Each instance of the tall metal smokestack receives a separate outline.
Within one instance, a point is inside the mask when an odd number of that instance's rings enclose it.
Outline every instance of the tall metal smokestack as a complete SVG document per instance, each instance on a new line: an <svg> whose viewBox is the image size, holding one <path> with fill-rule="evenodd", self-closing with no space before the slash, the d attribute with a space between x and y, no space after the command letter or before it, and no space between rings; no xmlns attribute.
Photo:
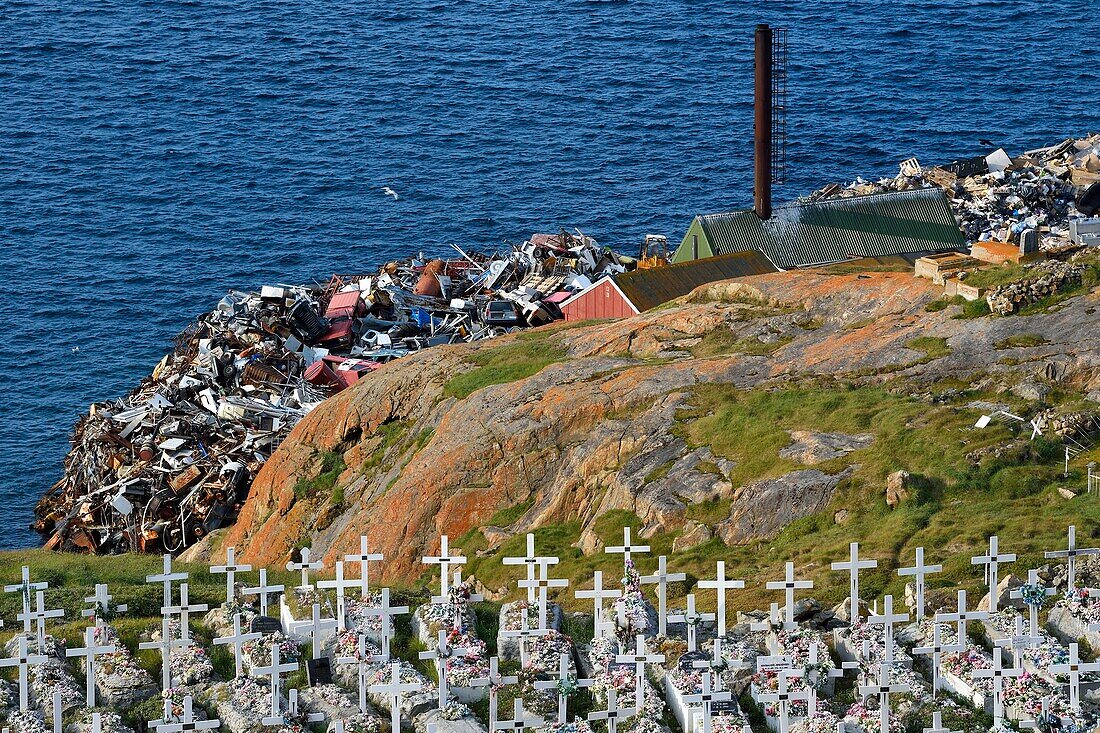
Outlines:
<svg viewBox="0 0 1100 733"><path fill-rule="evenodd" d="M773 33L769 24L758 24L755 31L754 132L754 208L758 217L763 220L769 219L772 214L772 105L772 61Z"/></svg>

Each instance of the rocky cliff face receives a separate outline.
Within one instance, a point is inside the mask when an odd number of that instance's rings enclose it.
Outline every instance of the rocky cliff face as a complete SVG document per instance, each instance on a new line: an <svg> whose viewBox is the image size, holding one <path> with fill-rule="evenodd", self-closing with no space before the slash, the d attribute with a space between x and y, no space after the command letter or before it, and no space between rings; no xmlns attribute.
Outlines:
<svg viewBox="0 0 1100 733"><path fill-rule="evenodd" d="M393 363L321 406L298 426L259 473L240 519L222 540L244 551L245 560L271 565L284 562L296 546L310 545L331 560L355 548L364 531L386 558L386 581L419 577L421 555L435 552L441 532L455 538L478 527L491 547L533 527L568 521L583 527L579 546L588 553L599 548L593 521L608 510L625 509L642 518L643 534L671 532L679 550L717 537L729 545L770 537L792 521L837 506L837 488L853 468L836 469L830 460L870 444L870 435L795 435L785 457L799 469L750 481L731 481L734 465L705 446L691 444L679 421L694 391L704 385L730 385L738 390L767 389L818 377L849 385L904 380L915 394L948 380L982 381L999 390L1050 374L1086 393L1100 388L1100 300L1096 293L1075 298L1053 313L1011 318L956 319L958 308L927 312L938 290L906 273L831 274L801 271L719 283L698 290L680 303L622 321L551 327L489 343L436 348ZM529 376L491 378L485 355L504 346L554 363ZM452 381L458 375L508 381L456 396ZM722 507L723 516L702 521L689 510L704 503ZM1036 337L1020 348L994 349L1023 331ZM938 352L915 338L942 339Z"/></svg>

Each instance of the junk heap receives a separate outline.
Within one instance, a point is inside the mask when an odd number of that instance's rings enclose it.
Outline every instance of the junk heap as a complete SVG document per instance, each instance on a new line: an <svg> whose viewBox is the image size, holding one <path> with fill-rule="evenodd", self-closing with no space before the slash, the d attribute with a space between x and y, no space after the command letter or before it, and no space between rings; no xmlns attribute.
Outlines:
<svg viewBox="0 0 1100 733"><path fill-rule="evenodd" d="M924 169L915 158L901 162L898 176L869 183L861 178L845 186L830 184L807 197L813 201L935 186L943 188L952 200L952 207L961 229L968 241L1018 242L1024 231L1033 230L1038 233L1038 248L1042 250L1058 249L1071 244L1071 221L1097 215L1094 201L1100 194L1100 134L1081 139L1068 139L1056 145L1029 151L1013 159L1001 148L991 154Z"/></svg>
<svg viewBox="0 0 1100 733"><path fill-rule="evenodd" d="M47 538L46 547L95 553L178 552L235 519L257 471L299 420L327 397L353 385L387 362L435 345L486 339L560 318L559 303L604 275L632 270L636 261L599 246L591 237L563 232L535 235L525 243L491 255L459 253L458 258L391 262L373 274L334 276L327 284L311 286L265 286L258 292L233 291L176 339L175 348L127 397L93 405L75 427L63 477L38 501L33 528Z"/></svg>

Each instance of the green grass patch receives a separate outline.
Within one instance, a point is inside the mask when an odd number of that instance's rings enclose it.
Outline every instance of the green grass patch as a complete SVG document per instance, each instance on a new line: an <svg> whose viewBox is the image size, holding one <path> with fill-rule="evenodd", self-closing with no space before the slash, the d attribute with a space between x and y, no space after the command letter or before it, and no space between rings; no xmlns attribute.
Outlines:
<svg viewBox="0 0 1100 733"><path fill-rule="evenodd" d="M965 283L978 288L990 288L1015 282L1025 279L1027 275L1027 268L1023 265L1016 263L991 268L976 270L967 276Z"/></svg>
<svg viewBox="0 0 1100 733"><path fill-rule="evenodd" d="M452 377L445 385L443 391L446 396L462 399L483 388L494 385L514 382L536 374L546 367L562 360L567 356L565 350L534 333L529 333L501 345L489 345L473 353L469 358L476 366L474 370Z"/></svg>
<svg viewBox="0 0 1100 733"><path fill-rule="evenodd" d="M318 474L312 478L300 477L294 486L294 494L299 501L332 492L339 476L346 468L342 454L336 451L327 451L321 454L321 466Z"/></svg>
<svg viewBox="0 0 1100 733"><path fill-rule="evenodd" d="M1014 348L1029 348L1039 346L1048 343L1044 337L1038 334L1029 333L1017 334L997 342L994 344L994 348L1000 350Z"/></svg>
<svg viewBox="0 0 1100 733"><path fill-rule="evenodd" d="M913 350L924 352L924 356L919 363L926 363L931 361L948 355L951 351L945 338L927 337L914 338L906 343L906 347Z"/></svg>
<svg viewBox="0 0 1100 733"><path fill-rule="evenodd" d="M492 526L503 527L508 527L522 517L534 504L534 497L517 504L498 510L490 519L488 524Z"/></svg>
<svg viewBox="0 0 1100 733"><path fill-rule="evenodd" d="M792 337L782 337L770 342L765 343L756 338L739 338L731 329L720 327L707 333L690 350L693 356L697 358L707 358L735 353L756 356L768 356L792 341Z"/></svg>

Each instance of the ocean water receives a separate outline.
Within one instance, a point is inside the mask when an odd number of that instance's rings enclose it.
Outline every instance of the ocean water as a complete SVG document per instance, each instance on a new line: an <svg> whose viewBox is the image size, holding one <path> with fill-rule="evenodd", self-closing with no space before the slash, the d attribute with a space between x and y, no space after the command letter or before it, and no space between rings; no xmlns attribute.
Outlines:
<svg viewBox="0 0 1100 733"><path fill-rule="evenodd" d="M980 152L982 137L1018 151L1100 127L1100 59L1091 32L1096 0L944 0L741 2L630 0L332 2L244 0L5 0L0 5L0 262L7 293L0 365L0 549L32 545L32 503L59 477L72 421L90 402L123 394L158 362L177 332L230 288L328 277L334 271L364 270L395 256L520 241L533 231L578 227L604 243L632 250L647 232L666 233L675 244L695 214L750 203L752 30L757 21L788 27L790 36L789 178L776 198L792 197L831 181L891 174L905 157L937 162ZM383 185L400 193L396 202L379 191Z"/></svg>

